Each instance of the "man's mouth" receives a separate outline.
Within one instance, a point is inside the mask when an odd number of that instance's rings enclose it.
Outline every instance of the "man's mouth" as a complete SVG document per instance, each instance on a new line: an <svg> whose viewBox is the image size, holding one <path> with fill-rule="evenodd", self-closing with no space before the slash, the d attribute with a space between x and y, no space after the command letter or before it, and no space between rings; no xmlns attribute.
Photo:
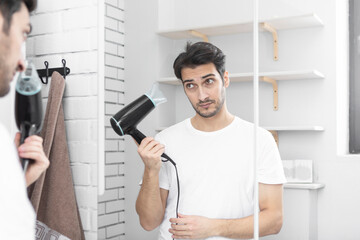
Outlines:
<svg viewBox="0 0 360 240"><path fill-rule="evenodd" d="M207 102L199 104L198 105L199 107L204 108L209 108L209 106L214 102L210 101L212 102Z"/></svg>

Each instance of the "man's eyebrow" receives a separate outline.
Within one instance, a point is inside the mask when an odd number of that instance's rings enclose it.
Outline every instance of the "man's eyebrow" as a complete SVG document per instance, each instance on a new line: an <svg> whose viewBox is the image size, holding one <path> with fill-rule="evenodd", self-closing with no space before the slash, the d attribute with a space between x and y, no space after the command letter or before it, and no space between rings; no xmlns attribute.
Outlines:
<svg viewBox="0 0 360 240"><path fill-rule="evenodd" d="M215 74L211 73L208 74L203 76L200 78L204 79L210 76L215 76ZM191 79L186 79L188 80L183 80L182 82L183 84L187 82L192 82L195 80Z"/></svg>
<svg viewBox="0 0 360 240"><path fill-rule="evenodd" d="M188 80L183 80L182 82L183 84L187 82L193 82L195 80L191 79L186 79Z"/></svg>
<svg viewBox="0 0 360 240"><path fill-rule="evenodd" d="M215 74L211 73L209 74L208 74L204 76L202 76L202 79L206 78L210 76L215 76Z"/></svg>

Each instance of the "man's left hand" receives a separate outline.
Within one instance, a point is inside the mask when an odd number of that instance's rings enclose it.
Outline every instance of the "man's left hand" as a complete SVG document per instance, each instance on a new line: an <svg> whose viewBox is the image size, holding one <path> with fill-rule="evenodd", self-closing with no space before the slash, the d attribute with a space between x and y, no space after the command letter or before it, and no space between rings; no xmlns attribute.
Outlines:
<svg viewBox="0 0 360 240"><path fill-rule="evenodd" d="M178 214L179 218L170 218L171 226L169 232L173 234L171 238L178 239L201 239L213 236L214 224L214 220L206 217Z"/></svg>

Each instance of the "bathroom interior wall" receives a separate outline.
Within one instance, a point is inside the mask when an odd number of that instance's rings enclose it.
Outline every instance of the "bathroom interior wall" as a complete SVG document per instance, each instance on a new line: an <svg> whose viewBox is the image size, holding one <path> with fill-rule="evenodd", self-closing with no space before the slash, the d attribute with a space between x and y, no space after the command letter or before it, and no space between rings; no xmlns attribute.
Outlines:
<svg viewBox="0 0 360 240"><path fill-rule="evenodd" d="M270 126L320 125L326 129L322 132L284 132L279 134L279 150L283 159L311 159L314 163L314 181L326 184L325 188L317 191L317 200L314 196L314 190L284 190L284 225L282 231L278 236L266 239L318 239L323 240L342 239L355 240L360 234L360 230L357 226L357 217L360 213L357 204L360 197L360 192L355 183L359 182L360 158L356 155L348 155L344 147L347 143L346 132L346 117L339 117L338 114L345 114L347 90L343 83L348 80L347 70L347 0L266 1L262 0L260 4L260 18L278 17L311 13L316 13L324 23L324 27L279 31L279 60L275 62L272 58L272 39L269 33L260 33L260 71L305 70L317 69L325 75L325 79L279 82L279 111L272 111L272 89L270 85L260 83L260 124ZM171 67L174 59L184 46L186 40L172 40L156 35L157 29L182 28L196 26L235 22L250 18L251 1L201 1L153 0L143 1L127 1L126 42L126 76L127 102L131 101L147 91L151 84L161 77L173 76ZM156 239L156 232L147 233L140 227L135 209L135 204L143 169L143 164L137 154L135 145L131 139L125 138L126 185L125 190L126 200L126 239ZM162 85L161 87L169 101L151 113L138 127L148 135L153 137L156 128L170 125L192 115L192 110L180 87ZM252 72L252 37L251 32L227 36L210 37L210 41L224 50L227 57L227 68L230 72ZM252 121L252 83L232 83L227 92L229 111L247 120ZM313 223L312 217L317 217L317 221ZM344 151L339 151L339 144Z"/></svg>
<svg viewBox="0 0 360 240"><path fill-rule="evenodd" d="M125 149L124 138L117 135L112 129L110 125L110 118L124 106L125 94L125 71L124 67L125 49L124 43L125 29L125 9L124 0L105 0L104 19L105 27L104 31L105 37L105 67L104 71L105 75L105 152L105 193L98 198L98 239L108 239L115 240L124 239L125 229L125 191L124 187L125 183Z"/></svg>
<svg viewBox="0 0 360 240"><path fill-rule="evenodd" d="M143 1L137 0L125 1L126 7L126 34L125 38L126 44L125 74L126 84L126 94L125 103L129 103L137 98L149 90L151 86L157 79L159 75L158 71L163 62L159 56L159 39L156 33L158 20L157 17L158 10L157 8L158 4L156 0ZM143 164L137 153L137 148L134 142L129 136L125 136L125 175L126 179L125 186L125 194L126 198L125 207L125 235L126 239L156 239L156 232L147 232L140 227L138 218L135 209L136 196L139 190L139 183L142 178L143 168ZM157 121L157 109L155 109L137 126L145 135L154 136L155 130L153 122ZM169 43L162 46L171 49Z"/></svg>

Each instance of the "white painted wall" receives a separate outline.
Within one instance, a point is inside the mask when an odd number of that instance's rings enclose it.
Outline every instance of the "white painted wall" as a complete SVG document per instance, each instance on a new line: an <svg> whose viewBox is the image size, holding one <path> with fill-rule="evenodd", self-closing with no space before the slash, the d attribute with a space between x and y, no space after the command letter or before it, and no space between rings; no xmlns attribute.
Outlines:
<svg viewBox="0 0 360 240"><path fill-rule="evenodd" d="M315 181L325 183L326 188L318 192L318 203L317 210L311 208L309 201L311 197L307 190L285 190L285 221L283 230L278 237L268 239L309 239L309 216L318 216L317 229L319 240L345 239L349 240L358 239L360 234L358 224L360 192L357 186L360 181L360 158L356 155L346 155L347 135L346 131L347 77L347 23L346 0L303 0L279 1L261 0L260 5L260 17L283 16L294 14L314 12L324 21L324 27L283 31L279 32L279 61L273 62L271 35L267 33L260 33L260 71L268 71L316 69L324 73L326 79L283 82L279 82L279 109L276 113L272 109L272 99L271 86L260 83L260 125L320 125L325 127L325 133L280 133L280 152L283 159L314 159ZM162 29L187 27L191 25L206 25L236 21L249 17L250 5L249 1L230 1L151 0L145 1L134 0L127 1L126 70L127 103L143 94L159 77L172 76L172 62L184 46L185 40L174 41L156 35L159 25ZM146 233L139 225L135 209L135 201L139 188L138 183L141 178L143 165L136 152L136 145L126 136L126 219L126 235L128 239L155 239L156 233ZM169 86L161 86L170 102L160 107L148 116L139 127L148 135L155 135L155 127L170 125L192 115L192 110L181 89ZM209 40L223 50L227 56L227 69L231 72L252 72L251 32L229 36L213 37ZM228 91L228 107L231 112L247 120L252 120L252 83L233 83Z"/></svg>
<svg viewBox="0 0 360 240"><path fill-rule="evenodd" d="M155 32L157 29L157 7L158 5L156 0L148 0L146 1L136 0L125 1L126 7L126 34L125 38L126 44L125 75L126 99L125 103L129 103L143 94L148 91L152 84L159 77L159 70L164 61L160 61L159 44L159 39ZM126 239L156 239L156 232L148 233L140 227L137 215L135 211L135 203L139 187L139 183L142 177L143 169L143 164L137 153L137 148L133 140L129 136L125 136L125 161L126 167L125 172L126 180L125 191L126 201L125 203ZM156 122L156 108L138 126L140 130L146 135L152 136L155 134L153 122Z"/></svg>

